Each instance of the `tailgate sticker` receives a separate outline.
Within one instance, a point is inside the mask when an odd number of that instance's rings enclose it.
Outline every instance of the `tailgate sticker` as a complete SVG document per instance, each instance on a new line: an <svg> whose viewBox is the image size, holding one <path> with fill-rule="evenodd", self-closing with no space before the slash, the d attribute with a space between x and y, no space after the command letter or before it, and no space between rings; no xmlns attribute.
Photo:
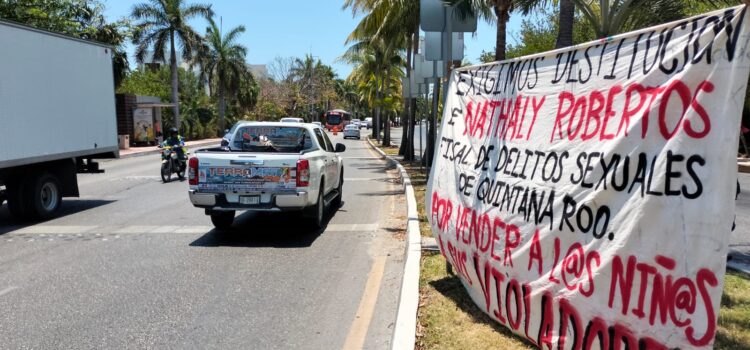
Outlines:
<svg viewBox="0 0 750 350"><path fill-rule="evenodd" d="M199 178L200 186L207 189L251 189L255 188L262 189L271 189L280 188L287 189L296 187L296 182L292 175L292 168L280 167L209 167L199 169Z"/></svg>

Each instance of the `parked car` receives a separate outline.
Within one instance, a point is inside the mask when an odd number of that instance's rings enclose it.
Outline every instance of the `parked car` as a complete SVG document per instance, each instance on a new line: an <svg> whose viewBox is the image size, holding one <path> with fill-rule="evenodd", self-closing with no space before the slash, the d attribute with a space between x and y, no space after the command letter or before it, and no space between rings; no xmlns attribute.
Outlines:
<svg viewBox="0 0 750 350"><path fill-rule="evenodd" d="M364 122L365 122L367 129L373 128L372 127L372 118L370 117L366 118L365 118Z"/></svg>
<svg viewBox="0 0 750 350"><path fill-rule="evenodd" d="M345 139L349 138L353 138L360 139L360 130L358 126L354 124L350 124L345 127L343 137Z"/></svg>
<svg viewBox="0 0 750 350"><path fill-rule="evenodd" d="M310 124L271 122L257 122L238 126L232 138L230 149L218 148L198 150L188 163L189 199L195 207L202 208L218 229L227 229L232 225L236 211L302 212L311 219L313 225L318 228L323 227L326 208L340 206L343 190L343 160L339 153L346 151L343 144L334 145L322 129Z"/></svg>
<svg viewBox="0 0 750 350"><path fill-rule="evenodd" d="M304 119L300 118L292 117L284 117L286 118L281 118L280 122L285 123L304 123Z"/></svg>

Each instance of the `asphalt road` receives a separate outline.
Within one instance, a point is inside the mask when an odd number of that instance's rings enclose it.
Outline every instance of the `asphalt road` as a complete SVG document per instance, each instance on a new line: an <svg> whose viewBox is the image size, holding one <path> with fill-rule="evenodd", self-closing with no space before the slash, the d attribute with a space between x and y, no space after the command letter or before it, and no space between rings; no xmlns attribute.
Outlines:
<svg viewBox="0 0 750 350"><path fill-rule="evenodd" d="M423 123L416 125L414 137L415 137L414 148L415 154L420 157L426 147L426 136L427 128L426 124ZM401 145L402 127L391 127L391 140L394 145ZM420 140L419 136L420 132L422 135L422 142L420 145Z"/></svg>
<svg viewBox="0 0 750 350"><path fill-rule="evenodd" d="M346 145L345 160L344 206L332 214L325 231L318 233L294 216L240 214L231 233L215 233L208 217L188 203L186 182L160 183L158 154L103 162L106 173L80 176L81 198L66 200L60 217L37 225L17 225L11 220L6 206L0 207L0 349L36 348L99 349L103 348L342 349L345 342L371 349L388 348L395 318L403 260L404 199L391 171L368 148L365 141L341 140L341 134L333 139Z"/></svg>

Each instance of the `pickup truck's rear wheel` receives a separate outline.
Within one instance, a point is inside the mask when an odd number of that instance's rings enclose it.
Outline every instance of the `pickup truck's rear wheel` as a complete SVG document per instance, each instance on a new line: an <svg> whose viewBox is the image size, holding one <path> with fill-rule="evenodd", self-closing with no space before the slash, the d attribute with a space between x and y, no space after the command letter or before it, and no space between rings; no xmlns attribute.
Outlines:
<svg viewBox="0 0 750 350"><path fill-rule="evenodd" d="M233 223L235 215L235 211L221 211L219 212L214 212L209 216L211 216L211 220L215 227L220 230L228 230Z"/></svg>
<svg viewBox="0 0 750 350"><path fill-rule="evenodd" d="M337 188L337 192L338 192L337 196L332 202L332 204L333 208L337 209L341 207L342 206L343 194L343 189L344 177L343 170L342 168L339 184Z"/></svg>
<svg viewBox="0 0 750 350"><path fill-rule="evenodd" d="M314 210L314 215L312 219L312 224L314 228L318 229L323 228L324 224L325 206L323 184L321 181L318 198Z"/></svg>

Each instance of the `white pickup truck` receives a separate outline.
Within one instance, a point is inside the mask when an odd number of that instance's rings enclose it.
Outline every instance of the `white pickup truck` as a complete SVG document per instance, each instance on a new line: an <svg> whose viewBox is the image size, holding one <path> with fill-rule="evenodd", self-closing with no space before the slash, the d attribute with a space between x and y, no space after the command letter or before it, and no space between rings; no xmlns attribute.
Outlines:
<svg viewBox="0 0 750 350"><path fill-rule="evenodd" d="M188 161L189 197L194 207L203 208L217 229L227 229L232 225L236 211L292 211L301 212L311 219L314 226L318 228L323 226L326 209L330 206L340 207L343 190L343 162L340 153L346 150L344 144L333 144L322 129L311 124L271 122L255 122L241 125L234 130L229 147L200 150Z"/></svg>

